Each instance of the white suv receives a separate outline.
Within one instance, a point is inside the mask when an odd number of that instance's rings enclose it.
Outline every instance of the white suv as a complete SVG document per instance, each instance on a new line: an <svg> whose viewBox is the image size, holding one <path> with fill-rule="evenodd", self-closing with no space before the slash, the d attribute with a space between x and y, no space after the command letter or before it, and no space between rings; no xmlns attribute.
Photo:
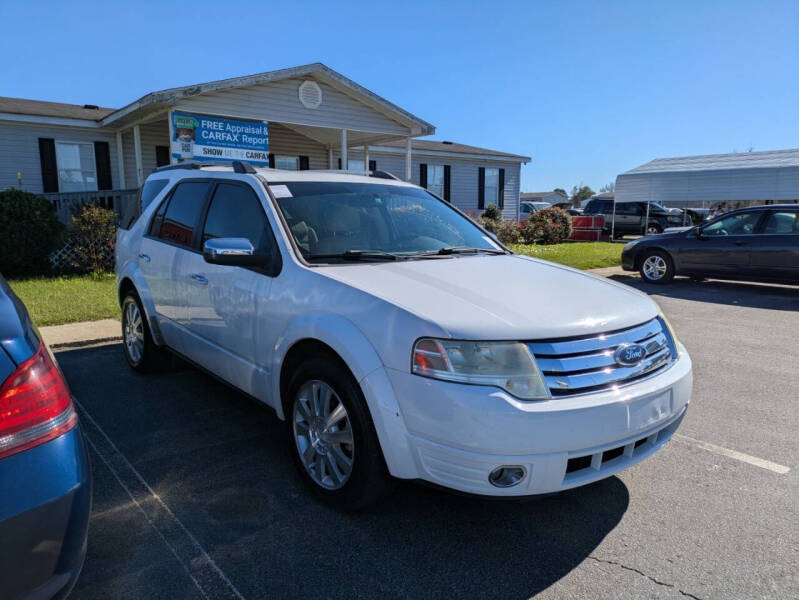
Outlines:
<svg viewBox="0 0 799 600"><path fill-rule="evenodd" d="M303 478L320 497L341 507L364 507L389 489L392 478L416 479L468 493L499 496L523 496L560 491L605 478L651 455L670 439L685 414L692 388L691 360L654 302L643 294L612 281L508 251L457 209L421 188L385 175L255 169L243 162L227 166L178 165L161 169L148 177L144 198L157 192L133 226L118 233L116 264L126 359L135 370L145 369L158 359L159 347L167 348L272 408L285 420L293 454Z"/></svg>

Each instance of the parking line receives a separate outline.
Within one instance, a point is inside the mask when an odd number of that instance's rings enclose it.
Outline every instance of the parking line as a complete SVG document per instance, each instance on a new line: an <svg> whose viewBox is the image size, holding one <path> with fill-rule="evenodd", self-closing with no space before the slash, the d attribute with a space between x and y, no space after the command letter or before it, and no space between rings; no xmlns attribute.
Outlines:
<svg viewBox="0 0 799 600"><path fill-rule="evenodd" d="M704 450L735 459L748 464L752 465L780 474L786 474L790 471L789 467L785 466L763 459L696 439L680 434L674 434L674 438Z"/></svg>
<svg viewBox="0 0 799 600"><path fill-rule="evenodd" d="M202 596L207 599L224 598L233 598L244 600L242 595L196 539L140 474L120 451L106 433L79 402L75 400L81 416L85 436L91 447L109 469L124 490L184 569ZM96 430L102 439L95 439L90 430ZM107 446L101 450L99 446Z"/></svg>

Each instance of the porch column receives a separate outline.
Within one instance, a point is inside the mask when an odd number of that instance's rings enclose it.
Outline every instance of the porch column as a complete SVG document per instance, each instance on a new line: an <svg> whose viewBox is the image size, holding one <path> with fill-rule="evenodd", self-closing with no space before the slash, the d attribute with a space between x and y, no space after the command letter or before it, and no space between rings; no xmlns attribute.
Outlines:
<svg viewBox="0 0 799 600"><path fill-rule="evenodd" d="M412 148L411 143L412 138L408 137L406 140L405 170L405 181L411 181L411 157L412 159L411 148Z"/></svg>
<svg viewBox="0 0 799 600"><path fill-rule="evenodd" d="M125 180L124 159L123 152L122 131L116 131L116 140L118 164L118 189L125 189L127 188Z"/></svg>
<svg viewBox="0 0 799 600"><path fill-rule="evenodd" d="M139 125L134 125L133 129L135 158L136 164L136 169L137 187L142 187L144 178L143 173L141 146L141 142L140 129Z"/></svg>
<svg viewBox="0 0 799 600"><path fill-rule="evenodd" d="M334 154L332 146L328 146L328 168L332 170L332 169L336 168L334 166Z"/></svg>
<svg viewBox="0 0 799 600"><path fill-rule="evenodd" d="M346 170L347 168L348 157L347 154L347 130L342 128L341 139L341 168Z"/></svg>
<svg viewBox="0 0 799 600"><path fill-rule="evenodd" d="M369 146L368 144L364 144L364 169L365 171L369 171Z"/></svg>

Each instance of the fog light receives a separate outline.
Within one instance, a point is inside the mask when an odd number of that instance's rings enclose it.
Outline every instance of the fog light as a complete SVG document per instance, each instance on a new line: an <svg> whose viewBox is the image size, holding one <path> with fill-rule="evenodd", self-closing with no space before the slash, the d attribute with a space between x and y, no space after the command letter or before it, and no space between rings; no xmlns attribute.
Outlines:
<svg viewBox="0 0 799 600"><path fill-rule="evenodd" d="M507 488L512 487L520 483L524 478L526 474L525 468L521 466L502 466L496 468L490 473L488 478L490 483L496 487L503 488Z"/></svg>

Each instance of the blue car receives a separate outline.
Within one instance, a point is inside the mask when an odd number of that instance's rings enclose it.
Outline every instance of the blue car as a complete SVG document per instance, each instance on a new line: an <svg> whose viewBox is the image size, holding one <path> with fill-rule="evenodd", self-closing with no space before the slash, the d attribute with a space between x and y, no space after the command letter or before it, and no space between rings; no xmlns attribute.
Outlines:
<svg viewBox="0 0 799 600"><path fill-rule="evenodd" d="M52 354L33 327L24 305L0 275L0 429L0 599L65 597L78 578L85 556L92 490L92 476L86 445L79 426L76 410L69 388Z"/></svg>

